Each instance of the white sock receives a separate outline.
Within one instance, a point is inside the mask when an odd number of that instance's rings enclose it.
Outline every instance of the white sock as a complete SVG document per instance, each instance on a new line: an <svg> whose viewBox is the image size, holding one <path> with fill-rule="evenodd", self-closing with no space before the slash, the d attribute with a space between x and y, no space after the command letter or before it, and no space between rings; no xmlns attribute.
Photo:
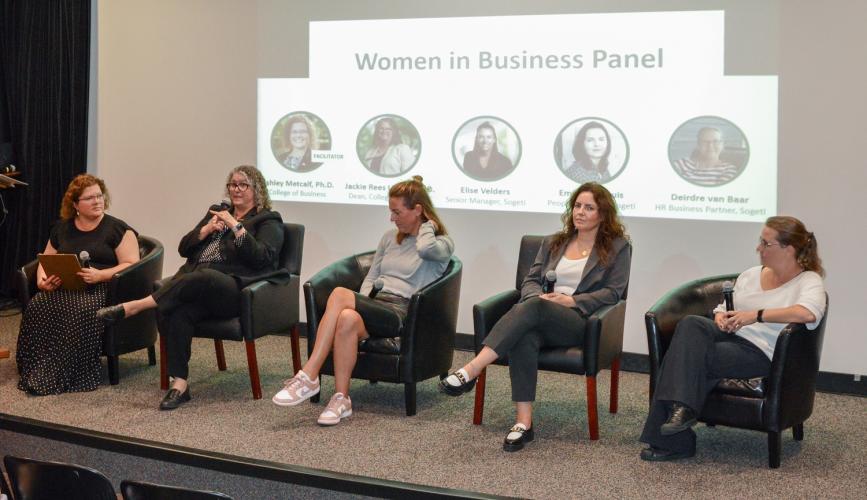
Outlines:
<svg viewBox="0 0 867 500"><path fill-rule="evenodd" d="M463 385L461 381L455 374L451 374L446 378L446 382L451 386L456 387ZM470 382L470 378L467 371L462 368L453 373L461 373L466 381Z"/></svg>
<svg viewBox="0 0 867 500"><path fill-rule="evenodd" d="M521 437L521 433L512 431L508 433L506 439L512 440L516 440L520 438ZM514 427L518 427L526 431L528 429L525 425L521 423L517 423Z"/></svg>

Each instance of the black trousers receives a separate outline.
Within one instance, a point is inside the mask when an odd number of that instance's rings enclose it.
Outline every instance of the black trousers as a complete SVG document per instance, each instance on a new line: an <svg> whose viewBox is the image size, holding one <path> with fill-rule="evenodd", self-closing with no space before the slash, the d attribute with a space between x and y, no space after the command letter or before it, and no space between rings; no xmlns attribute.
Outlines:
<svg viewBox="0 0 867 500"><path fill-rule="evenodd" d="M512 400L516 402L530 402L535 400L538 371L538 355L541 347L564 347L582 345L586 321L576 309L566 307L538 297L534 297L512 307L495 325L483 343L494 350L500 357L508 355L512 394Z"/></svg>
<svg viewBox="0 0 867 500"><path fill-rule="evenodd" d="M191 354L191 345L197 323L205 319L227 319L240 315L240 289L235 279L227 274L212 269L202 268L189 273L176 275L167 283L152 295L158 306L157 312L160 334L166 340L168 375L172 377L188 379L188 365Z"/></svg>
<svg viewBox="0 0 867 500"><path fill-rule="evenodd" d="M720 330L712 320L701 316L686 316L678 322L671 344L663 359L649 413L640 440L655 447L680 452L691 452L695 450L696 433L691 429L669 436L662 436L659 431L662 424L668 419L670 402L679 402L700 413L708 395L722 378L751 378L767 376L770 372L770 360L757 346L739 336Z"/></svg>

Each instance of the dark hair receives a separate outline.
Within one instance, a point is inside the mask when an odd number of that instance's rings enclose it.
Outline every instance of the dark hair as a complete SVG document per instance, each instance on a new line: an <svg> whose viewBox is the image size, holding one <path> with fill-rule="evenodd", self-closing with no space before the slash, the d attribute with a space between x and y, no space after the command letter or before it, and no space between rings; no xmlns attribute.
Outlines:
<svg viewBox="0 0 867 500"><path fill-rule="evenodd" d="M392 128L392 137L389 145L396 145L402 143L402 137L395 121L392 117L384 117L376 121L374 135L374 144L376 144L378 138L378 134L381 124L386 123L390 124Z"/></svg>
<svg viewBox="0 0 867 500"><path fill-rule="evenodd" d="M774 216L766 219L765 226L778 232L777 240L781 246L792 246L795 250L795 256L798 264L802 269L816 272L821 276L825 275L818 252L815 235L807 230L804 224L796 218L788 216Z"/></svg>
<svg viewBox="0 0 867 500"><path fill-rule="evenodd" d="M594 121L590 121L581 128L575 138L572 148L572 154L578 164L588 168L593 166L593 162L587 154L584 145L588 131L594 128L601 129L605 135L606 139L606 149L596 168L601 172L606 172L609 163L608 158L611 151L611 143L610 136L606 128L600 122Z"/></svg>
<svg viewBox="0 0 867 500"><path fill-rule="evenodd" d="M494 142L491 154L498 153L498 140L495 128L490 122L486 121L478 125L474 139L473 153L477 156L481 154L481 152L478 148L478 136L482 129L489 129L492 133L494 137Z"/></svg>
<svg viewBox="0 0 867 500"><path fill-rule="evenodd" d="M579 186L570 196L565 211L561 217L563 228L555 237L551 246L551 251L555 252L570 241L578 232L572 220L572 213L576 199L582 192L590 192L593 196L599 210L600 222L596 236L595 246L599 254L599 258L602 265L606 265L612 257L613 243L616 238L627 238L625 228L619 217L616 202L610 192L601 184L594 182L588 182Z"/></svg>
<svg viewBox="0 0 867 500"><path fill-rule="evenodd" d="M94 185L98 185L104 197L104 209L107 210L110 204L110 196L103 180L90 174L81 174L73 178L68 185L61 204L60 215L62 219L67 220L75 216L78 212L73 204L78 202L81 195L86 188Z"/></svg>
<svg viewBox="0 0 867 500"><path fill-rule="evenodd" d="M254 203L258 211L264 209L269 211L272 207L267 188L267 183L262 174L255 166L247 165L242 165L232 169L227 176L226 184L230 184L233 174L240 173L245 177L253 190L254 198ZM227 187L225 194L228 198L230 194Z"/></svg>
<svg viewBox="0 0 867 500"><path fill-rule="evenodd" d="M393 185L389 190L389 198L396 197L402 199L405 207L412 210L417 204L422 206L422 218L423 222L433 220L437 226L436 235L442 235L447 234L447 230L435 210L425 187L421 176L416 175L411 179L399 182ZM398 231L397 239L400 244L406 235Z"/></svg>

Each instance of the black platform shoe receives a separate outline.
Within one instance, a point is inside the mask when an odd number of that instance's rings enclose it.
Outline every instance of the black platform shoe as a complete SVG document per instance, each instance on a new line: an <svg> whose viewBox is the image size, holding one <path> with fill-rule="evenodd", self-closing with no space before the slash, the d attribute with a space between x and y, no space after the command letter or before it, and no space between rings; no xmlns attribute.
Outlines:
<svg viewBox="0 0 867 500"><path fill-rule="evenodd" d="M188 401L191 399L189 387L182 393L176 389L170 389L161 402L158 408L163 411L176 409L182 404Z"/></svg>
<svg viewBox="0 0 867 500"><path fill-rule="evenodd" d="M510 430L503 444L504 451L511 452L518 451L522 449L526 443L528 443L534 440L534 431L532 427L526 430L515 424ZM509 439L509 434L517 433L521 434L515 439Z"/></svg>
<svg viewBox="0 0 867 500"><path fill-rule="evenodd" d="M125 318L125 311L122 304L118 304L101 308L96 311L96 317L105 323L110 324L117 322Z"/></svg>
<svg viewBox="0 0 867 500"><path fill-rule="evenodd" d="M670 461L679 459L690 458L695 455L695 450L687 452L679 452L658 448L651 446L641 451L640 458L645 461Z"/></svg>
<svg viewBox="0 0 867 500"><path fill-rule="evenodd" d="M695 412L687 406L678 403L674 403L672 409L671 414L667 421L660 427L660 434L664 436L673 435L688 429L696 424L697 420Z"/></svg>
<svg viewBox="0 0 867 500"><path fill-rule="evenodd" d="M476 383L476 379L474 379L467 381L463 374L458 371L456 371L440 381L439 386L440 390L446 394L452 396L459 396L473 389ZM459 385L455 385L449 382L450 377L454 377L459 381Z"/></svg>

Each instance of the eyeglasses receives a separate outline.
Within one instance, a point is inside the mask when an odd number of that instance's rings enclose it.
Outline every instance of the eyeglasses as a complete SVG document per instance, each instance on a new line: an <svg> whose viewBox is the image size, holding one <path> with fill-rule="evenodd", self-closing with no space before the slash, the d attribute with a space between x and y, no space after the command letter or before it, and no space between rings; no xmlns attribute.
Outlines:
<svg viewBox="0 0 867 500"><path fill-rule="evenodd" d="M226 186L227 191L230 191L234 189L241 192L245 192L250 186L250 184L241 182L243 183L227 183Z"/></svg>
<svg viewBox="0 0 867 500"><path fill-rule="evenodd" d="M105 195L102 193L98 194L97 194L86 197L79 198L78 202L87 202L100 201L104 199Z"/></svg>
<svg viewBox="0 0 867 500"><path fill-rule="evenodd" d="M758 245L763 248L769 248L773 246L778 246L782 247L781 243L775 242L769 242L760 237L758 241Z"/></svg>

